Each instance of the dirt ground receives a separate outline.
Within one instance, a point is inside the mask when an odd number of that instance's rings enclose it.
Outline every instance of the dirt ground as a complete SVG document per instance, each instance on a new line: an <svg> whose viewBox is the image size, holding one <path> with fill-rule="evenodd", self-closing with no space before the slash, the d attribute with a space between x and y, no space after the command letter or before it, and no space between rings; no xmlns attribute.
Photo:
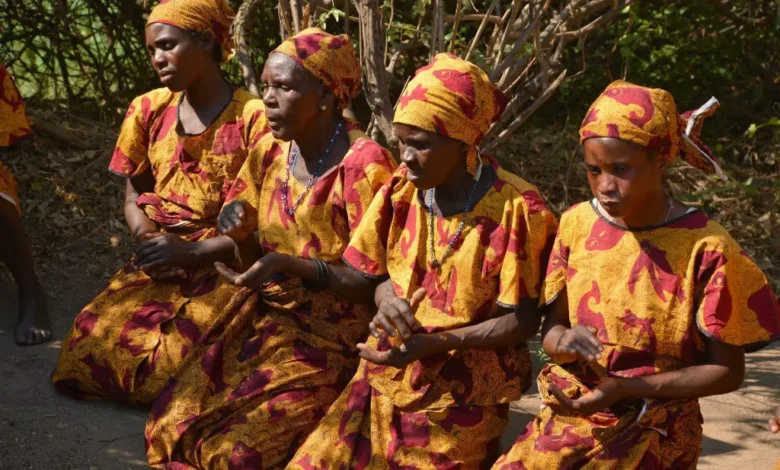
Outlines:
<svg viewBox="0 0 780 470"><path fill-rule="evenodd" d="M75 266L69 263L49 266L45 278L54 328L54 341L39 347L19 347L14 344L12 334L16 303L15 289L7 274L0 269L0 469L128 469L145 468L143 433L145 415L143 411L105 402L78 402L57 395L50 384L49 375L56 362L61 339L78 311L102 285L116 258L114 252L90 257L89 265ZM765 422L774 406L780 404L780 344L748 357L747 379L744 389L731 394L702 400L705 436L699 468L706 469L772 469L780 456L780 437L767 432ZM509 446L539 408L539 400L533 392L514 404L510 426L505 435L505 445ZM87 244L79 249L89 251Z"/></svg>

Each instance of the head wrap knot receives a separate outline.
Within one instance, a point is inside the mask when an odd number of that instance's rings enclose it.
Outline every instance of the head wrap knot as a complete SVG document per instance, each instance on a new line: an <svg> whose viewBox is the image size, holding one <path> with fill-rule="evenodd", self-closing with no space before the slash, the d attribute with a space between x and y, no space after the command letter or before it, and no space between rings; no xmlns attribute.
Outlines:
<svg viewBox="0 0 780 470"><path fill-rule="evenodd" d="M678 115L676 104L671 94L665 90L642 87L622 80L618 80L609 85L591 106L580 128L580 142L595 137L611 137L630 142L655 151L665 163L671 163L678 155L689 164L709 173L715 173L726 178L709 148L700 141L699 136L705 118L711 116L719 107L718 101L713 97L698 109Z"/></svg>
<svg viewBox="0 0 780 470"><path fill-rule="evenodd" d="M470 147L467 156L467 168L471 174L475 174L478 162L478 154L477 147L493 123L499 119L507 104L507 97L491 83L485 72L475 65L450 54L443 53L435 56L430 64L417 70L414 77L407 85L400 98L394 117L394 123L410 125L466 143Z"/></svg>
<svg viewBox="0 0 780 470"><path fill-rule="evenodd" d="M292 58L302 66L334 94L339 109L345 108L361 89L361 68L349 39L346 35L332 35L318 28L308 28L282 42L272 53L282 53Z"/></svg>
<svg viewBox="0 0 780 470"><path fill-rule="evenodd" d="M190 31L205 32L210 33L221 49L223 63L233 57L235 47L233 39L230 34L230 28L234 13L225 0L162 0L152 11L147 22L147 26L156 23L166 24Z"/></svg>

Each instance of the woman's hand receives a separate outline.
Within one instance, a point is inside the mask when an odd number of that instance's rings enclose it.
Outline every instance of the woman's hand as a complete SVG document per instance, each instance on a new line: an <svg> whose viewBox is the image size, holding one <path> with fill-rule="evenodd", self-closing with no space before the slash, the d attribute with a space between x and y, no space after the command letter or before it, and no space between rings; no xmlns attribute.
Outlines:
<svg viewBox="0 0 780 470"><path fill-rule="evenodd" d="M377 313L373 319L369 324L369 329L372 335L377 338L380 336L380 329L393 338L399 333L402 338L407 339L411 337L414 330L421 326L414 316L420 304L427 294L425 288L419 288L412 296L409 300L400 297L394 296L385 299L379 304Z"/></svg>
<svg viewBox="0 0 780 470"><path fill-rule="evenodd" d="M243 273L239 273L229 268L223 263L214 263L218 272L232 283L239 286L254 289L258 288L275 274L287 271L285 264L286 256L280 253L272 252L256 261L248 270Z"/></svg>
<svg viewBox="0 0 780 470"><path fill-rule="evenodd" d="M256 209L250 205L247 201L241 200L234 200L224 206L218 217L217 224L218 231L236 241L242 241L249 237L257 228L258 224L257 213Z"/></svg>
<svg viewBox="0 0 780 470"><path fill-rule="evenodd" d="M775 416L770 419L769 422L769 428L770 432L775 433L780 433L780 407L778 407L775 412Z"/></svg>
<svg viewBox="0 0 780 470"><path fill-rule="evenodd" d="M148 272L152 272L161 268L177 268L197 266L200 262L200 255L197 242L185 241L178 236L170 233L160 234L152 233L145 235L146 239L140 243L136 250L135 261L141 270Z"/></svg>
<svg viewBox="0 0 780 470"><path fill-rule="evenodd" d="M416 334L407 338L401 346L385 351L379 351L362 342L357 345L360 357L375 364L395 367L400 369L417 360L439 352L437 347L441 342L435 334Z"/></svg>
<svg viewBox="0 0 780 470"><path fill-rule="evenodd" d="M557 398L561 406L567 411L589 416L608 408L617 402L624 398L621 385L621 379L614 379L606 378L601 381L598 386L580 398L573 400L566 396L562 390L554 384L550 384L549 389L552 394Z"/></svg>
<svg viewBox="0 0 780 470"><path fill-rule="evenodd" d="M566 363L573 362L579 359L590 361L601 358L601 354L603 347L596 335L598 331L594 328L589 328L578 324L571 328L568 328L560 337L557 342L554 353L557 361L561 363Z"/></svg>

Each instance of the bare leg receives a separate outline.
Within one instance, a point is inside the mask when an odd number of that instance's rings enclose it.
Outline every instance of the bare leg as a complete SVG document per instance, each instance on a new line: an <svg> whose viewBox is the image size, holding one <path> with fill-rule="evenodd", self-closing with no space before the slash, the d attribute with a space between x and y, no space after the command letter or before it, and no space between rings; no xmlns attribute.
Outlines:
<svg viewBox="0 0 780 470"><path fill-rule="evenodd" d="M36 274L31 252L23 228L22 221L15 206L7 200L0 198L0 241L0 260L9 268L17 283L20 303L18 320L15 330L15 340L18 345L33 345L42 343L51 339L51 326L46 306L45 296Z"/></svg>

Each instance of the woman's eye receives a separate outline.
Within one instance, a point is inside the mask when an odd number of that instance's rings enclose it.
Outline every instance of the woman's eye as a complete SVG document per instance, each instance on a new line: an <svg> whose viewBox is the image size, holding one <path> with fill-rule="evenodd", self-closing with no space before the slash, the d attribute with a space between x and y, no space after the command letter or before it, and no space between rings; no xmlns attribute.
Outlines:
<svg viewBox="0 0 780 470"><path fill-rule="evenodd" d="M601 172L600 171L597 167L589 167L591 166L587 167L587 170L590 174L597 175Z"/></svg>
<svg viewBox="0 0 780 470"><path fill-rule="evenodd" d="M624 174L628 169L628 168L624 166L620 165L615 167L615 174L619 174L617 175Z"/></svg>

